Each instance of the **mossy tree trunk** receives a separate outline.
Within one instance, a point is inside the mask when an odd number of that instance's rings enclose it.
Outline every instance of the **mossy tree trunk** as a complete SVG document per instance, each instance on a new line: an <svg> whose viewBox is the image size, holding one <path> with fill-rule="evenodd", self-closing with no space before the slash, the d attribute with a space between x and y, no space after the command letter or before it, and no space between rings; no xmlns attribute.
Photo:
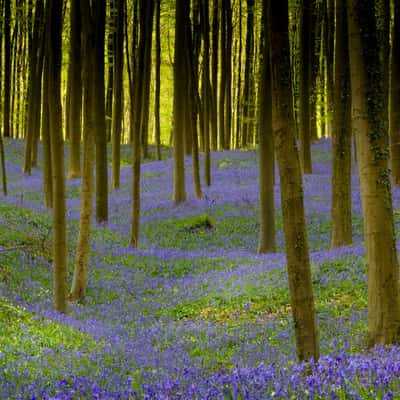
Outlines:
<svg viewBox="0 0 400 400"><path fill-rule="evenodd" d="M391 74L390 97L390 153L391 167L393 182L396 185L400 185L400 3L395 0L394 7L394 23L392 40L391 59Z"/></svg>
<svg viewBox="0 0 400 400"><path fill-rule="evenodd" d="M295 331L297 353L299 360L318 359L319 355L319 347L314 304L304 209L304 200L300 165L293 126L293 102L288 27L288 1L269 1L265 0L269 5L266 29L271 29L271 58L272 80L273 122L276 155L278 161L281 189L281 198L287 262L290 297Z"/></svg>
<svg viewBox="0 0 400 400"><path fill-rule="evenodd" d="M351 126L351 97L350 80L347 26L346 18L347 0L336 0L336 22L335 55L334 66L335 74L333 118L332 143L332 158L333 164L332 168L333 172L332 179L332 207L331 211L332 227L332 234L331 247L333 248L345 245L350 245L352 242L352 220L351 197L351 141L352 137Z"/></svg>
<svg viewBox="0 0 400 400"><path fill-rule="evenodd" d="M392 201L388 165L388 137L386 120L384 67L382 61L382 44L379 39L374 0L348 0L348 18L353 127L356 136L358 169L360 180L368 279L368 324L369 346L379 343L387 344L398 342L400 337L400 318L398 276L398 263L395 242Z"/></svg>
<svg viewBox="0 0 400 400"><path fill-rule="evenodd" d="M161 31L160 27L161 5L161 0L156 0L155 30L155 92L154 97L154 122L155 126L154 129L155 133L156 147L157 159L161 161L161 139L160 116L160 101L161 79Z"/></svg>

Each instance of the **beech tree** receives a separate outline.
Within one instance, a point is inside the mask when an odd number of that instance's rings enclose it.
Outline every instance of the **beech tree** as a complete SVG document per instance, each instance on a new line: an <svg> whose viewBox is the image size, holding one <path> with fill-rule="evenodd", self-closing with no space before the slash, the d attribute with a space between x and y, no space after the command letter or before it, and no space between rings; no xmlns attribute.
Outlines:
<svg viewBox="0 0 400 400"><path fill-rule="evenodd" d="M399 108L400 100L400 5L398 1L394 1L394 22L391 52L391 73L390 96L390 153L391 167L393 182L396 185L400 185L400 106Z"/></svg>
<svg viewBox="0 0 400 400"><path fill-rule="evenodd" d="M177 203L182 202L186 200L185 178L184 157L184 126L185 116L184 112L186 99L185 92L187 87L185 80L181 78L186 76L185 71L185 37L186 21L189 11L189 5L187 1L183 0L176 0L175 44L174 61L174 102L173 107L174 129L173 136L174 160L173 202Z"/></svg>
<svg viewBox="0 0 400 400"><path fill-rule="evenodd" d="M358 169L360 180L368 281L368 333L370 346L379 343L387 344L398 342L400 338L400 321L398 271L398 263L395 242L392 201L388 165L388 135L386 119L386 109L384 67L382 53L384 45L379 38L375 9L375 0L348 0L348 19L353 128L356 136Z"/></svg>
<svg viewBox="0 0 400 400"><path fill-rule="evenodd" d="M314 304L304 209L304 200L300 165L293 126L293 104L288 25L288 1L264 1L264 7L269 6L265 29L270 29L271 49L272 91L273 113L273 127L276 153L279 169L281 189L281 199L290 295L290 300L294 323L298 360L319 359L319 347Z"/></svg>
<svg viewBox="0 0 400 400"><path fill-rule="evenodd" d="M346 18L347 0L336 0L335 12L336 16L334 73L335 77L333 100L333 118L332 141L332 208L331 212L332 224L332 233L331 248L352 244L352 220L351 197L351 140L352 136L351 127L351 103L349 62L347 26Z"/></svg>
<svg viewBox="0 0 400 400"><path fill-rule="evenodd" d="M71 301L84 301L86 294L88 270L88 264L90 245L90 239L91 217L93 209L94 177L94 154L95 122L94 118L96 114L94 98L96 95L96 90L94 78L92 72L95 67L95 47L96 43L94 39L95 35L93 20L93 10L89 2L80 2L80 13L82 17L82 33L84 54L82 76L84 98L83 141L83 157L82 180L81 209L80 213L79 230L72 286L70 296Z"/></svg>
<svg viewBox="0 0 400 400"><path fill-rule="evenodd" d="M81 51L81 17L79 0L71 0L70 13L70 53L68 75L68 82L69 100L68 113L66 117L68 121L69 153L69 164L68 175L69 179L79 178L81 174L80 157L81 129L82 97L82 87L81 72L82 68Z"/></svg>
<svg viewBox="0 0 400 400"><path fill-rule="evenodd" d="M62 127L62 116L61 95L60 91L61 85L61 46L62 16L63 0L48 0L46 5L47 9L46 16L47 31L46 38L46 57L48 64L49 78L46 94L51 101L49 101L49 121L51 144L51 157L53 184L53 259L54 281L54 305L56 310L65 314L68 310L67 281L67 259L66 236L66 209L63 142Z"/></svg>
<svg viewBox="0 0 400 400"><path fill-rule="evenodd" d="M274 145L272 125L271 69L270 64L270 41L267 36L268 32L263 30L262 34L264 38L262 42L262 53L260 73L258 124L259 156L259 179L260 229L258 247L258 253L275 252L275 217L274 194ZM263 20L265 21L267 17L267 2L263 2Z"/></svg>

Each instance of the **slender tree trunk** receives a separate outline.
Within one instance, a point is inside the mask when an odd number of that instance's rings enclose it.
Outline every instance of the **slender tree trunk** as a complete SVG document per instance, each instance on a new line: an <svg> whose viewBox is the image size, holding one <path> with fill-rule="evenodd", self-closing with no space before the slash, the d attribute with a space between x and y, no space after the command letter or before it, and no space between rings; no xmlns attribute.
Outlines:
<svg viewBox="0 0 400 400"><path fill-rule="evenodd" d="M88 263L90 247L90 238L91 218L93 206L94 182L94 148L95 124L94 117L95 113L94 104L94 99L96 92L92 72L95 67L94 63L95 57L93 28L90 17L91 11L89 2L81 2L80 7L80 14L82 15L84 52L85 56L83 64L84 109L83 162L81 205L78 242L77 246L72 286L70 296L70 300L74 302L78 301L83 302L85 298L86 294L88 275Z"/></svg>
<svg viewBox="0 0 400 400"><path fill-rule="evenodd" d="M107 161L107 141L105 121L105 99L104 64L104 50L105 28L105 9L106 7L105 0L97 0L93 5L93 19L96 31L96 67L93 72L96 82L95 108L96 136L95 140L96 144L96 219L98 223L103 223L108 221L108 184Z"/></svg>
<svg viewBox="0 0 400 400"><path fill-rule="evenodd" d="M150 95L151 69L152 51L153 24L154 8L154 0L151 0L151 9L148 10L150 14L147 14L146 40L145 57L145 65L141 77L144 81L144 88L143 86L144 93L142 99L143 102L141 118L141 137L142 153L144 158L149 158L149 153L148 149L149 141L148 129L149 121Z"/></svg>
<svg viewBox="0 0 400 400"><path fill-rule="evenodd" d="M117 12L115 49L114 58L115 69L114 74L114 82L113 86L114 90L114 96L112 124L112 188L115 190L120 188L120 149L123 112L123 69L124 49L123 45L124 39L124 23L125 19L124 14L125 7L124 4L124 0L116 0Z"/></svg>
<svg viewBox="0 0 400 400"><path fill-rule="evenodd" d="M109 32L107 38L107 58L108 62L106 98L106 129L107 141L111 141L112 131L113 102L114 84L115 80L114 76L115 58L115 52L117 31L117 27L118 21L117 22L116 0L110 0L109 5L110 10L109 25Z"/></svg>
<svg viewBox="0 0 400 400"><path fill-rule="evenodd" d="M47 25L47 58L49 66L49 72L48 91L46 94L51 100L49 103L49 117L51 136L51 157L53 181L53 250L54 286L54 305L56 310L63 313L68 312L67 275L66 219L66 209L63 144L62 131L61 82L61 43L62 21L62 0L48 0Z"/></svg>
<svg viewBox="0 0 400 400"><path fill-rule="evenodd" d="M155 57L155 93L154 114L156 147L157 157L158 160L161 160L161 140L160 117L160 103L161 71L161 35L160 24L161 4L161 0L156 0L156 14L155 39L156 41L155 46L156 50Z"/></svg>
<svg viewBox="0 0 400 400"><path fill-rule="evenodd" d="M303 173L308 174L312 173L310 133L311 127L311 121L310 98L312 94L311 88L312 84L311 80L312 58L309 57L313 55L312 36L312 15L311 17L312 0L302 0L302 14L301 23L300 46L300 60L299 64L300 70L299 91L300 124L299 130L300 144L300 159L303 171Z"/></svg>
<svg viewBox="0 0 400 400"><path fill-rule="evenodd" d="M225 129L224 139L224 150L230 149L231 145L232 116L232 52L233 32L232 15L232 11L231 0L226 0L226 41L225 45L226 59L226 69L225 73L226 77L225 92L225 121L224 125Z"/></svg>
<svg viewBox="0 0 400 400"><path fill-rule="evenodd" d="M349 59L347 36L347 27L346 18L347 0L336 0L336 43L334 67L336 77L333 96L334 100L334 115L332 137L332 158L333 162L332 191L332 208L331 212L332 224L332 236L331 247L333 248L345 245L350 245L352 242L352 219L351 196L351 101Z"/></svg>
<svg viewBox="0 0 400 400"><path fill-rule="evenodd" d="M236 116L236 132L235 147L238 148L240 147L241 139L241 133L242 135L241 129L242 115L241 111L243 106L241 97L242 75L242 51L243 47L242 32L242 4L240 1L238 5L239 9L239 42L238 60L237 71L237 93Z"/></svg>
<svg viewBox="0 0 400 400"><path fill-rule="evenodd" d="M398 279L398 263L395 244L392 201L387 157L388 139L384 105L385 97L384 67L382 61L382 49L376 24L374 0L348 0L348 18L353 128L356 135L358 168L360 180L368 277L368 325L369 345L372 346L377 343L389 344L398 342L400 337L400 313Z"/></svg>
<svg viewBox="0 0 400 400"><path fill-rule="evenodd" d="M288 270L288 278L296 341L297 353L299 360L319 359L319 348L311 276L309 255L305 221L303 192L300 165L296 145L294 131L291 130L293 117L290 54L288 28L288 1L271 1L265 30L271 28L271 57L272 77L273 127L275 138L275 146L279 169L281 188L281 198Z"/></svg>
<svg viewBox="0 0 400 400"><path fill-rule="evenodd" d="M210 77L210 50L209 52L210 42L209 34L210 30L209 21L209 4L208 0L202 0L201 9L201 24L203 39L203 58L202 81L202 95L203 117L203 125L204 134L203 132L204 142L204 180L205 186L211 186L211 173L210 150L210 132L211 112L210 107L212 99Z"/></svg>
<svg viewBox="0 0 400 400"><path fill-rule="evenodd" d="M251 105L251 72L253 67L254 47L254 0L247 0L247 21L246 44L246 56L245 60L244 83L243 95L242 128L242 137L241 146L246 147L249 143L249 135L251 120L250 113Z"/></svg>
<svg viewBox="0 0 400 400"><path fill-rule="evenodd" d="M212 33L212 63L211 70L212 78L212 96L211 119L211 145L213 151L217 150L218 146L218 67L219 29L219 8L218 4L219 0L213 0L213 10Z"/></svg>
<svg viewBox="0 0 400 400"><path fill-rule="evenodd" d="M32 149L35 135L37 137L36 129L40 128L40 118L41 90L43 63L43 50L44 36L43 32L44 12L44 5L42 0L36 0L34 28L29 59L29 80L27 108L27 123L25 135L25 147L23 173L31 174L32 160Z"/></svg>
<svg viewBox="0 0 400 400"><path fill-rule="evenodd" d="M272 99L271 95L272 89L270 59L269 52L271 44L269 38L265 37L269 30L264 30L266 26L267 10L267 1L263 1L263 13L262 48L262 52L260 72L258 123L259 155L259 194L260 212L259 216L260 222L260 228L258 246L258 253L263 253L274 252L276 247L275 238L275 216L274 193L274 145L272 123Z"/></svg>
<svg viewBox="0 0 400 400"><path fill-rule="evenodd" d="M79 0L72 0L70 12L71 13L70 46L70 50L69 71L68 75L70 92L69 103L69 111L67 118L69 121L69 137L70 141L69 152L69 170L68 175L69 179L74 179L80 177L81 173L80 168L80 153L81 131L82 88L81 75L81 17L79 9Z"/></svg>
<svg viewBox="0 0 400 400"><path fill-rule="evenodd" d="M3 137L11 137L11 130L10 121L11 117L10 113L11 99L11 39L10 35L11 15L11 1L5 1L4 6L4 76L4 89L3 112Z"/></svg>
<svg viewBox="0 0 400 400"><path fill-rule="evenodd" d="M49 89L49 64L46 58L44 62L43 81L43 91L42 114L42 126L41 130L42 138L43 167L43 181L44 203L47 208L53 208L53 188L52 165L51 153L50 134L50 124L49 95L48 97Z"/></svg>
<svg viewBox="0 0 400 400"><path fill-rule="evenodd" d="M133 118L133 133L132 142L133 150L132 152L133 156L132 165L133 163L132 186L132 219L130 237L130 245L135 248L138 246L139 236L140 208L140 186L141 154L141 141L144 101L144 96L146 96L144 79L141 78L146 67L146 50L149 26L151 25L150 21L153 17L154 5L154 0L140 0L139 12L140 30L140 37L137 54L135 76L135 86Z"/></svg>
<svg viewBox="0 0 400 400"><path fill-rule="evenodd" d="M174 171L173 194L173 199L174 203L178 203L186 201L184 152L184 115L186 82L181 78L185 76L185 22L189 11L187 2L184 0L176 0L176 15L175 38L174 67L174 132L173 136L174 154Z"/></svg>
<svg viewBox="0 0 400 400"><path fill-rule="evenodd" d="M400 185L400 3L395 0L394 7L394 24L392 40L391 59L391 71L390 100L390 153L391 167L393 182L396 185Z"/></svg>

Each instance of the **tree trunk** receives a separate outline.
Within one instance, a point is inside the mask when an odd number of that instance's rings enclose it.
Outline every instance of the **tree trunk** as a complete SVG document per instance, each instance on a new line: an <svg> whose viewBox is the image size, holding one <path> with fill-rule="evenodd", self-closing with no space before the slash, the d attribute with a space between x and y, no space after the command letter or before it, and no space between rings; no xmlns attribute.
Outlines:
<svg viewBox="0 0 400 400"><path fill-rule="evenodd" d="M46 94L49 98L49 113L51 148L51 158L53 182L53 258L54 284L54 305L56 310L65 314L68 310L67 277L67 257L66 234L66 203L65 192L64 159L62 128L61 85L61 44L62 22L62 0L48 0L47 16L47 58L49 66L49 73L48 90Z"/></svg>
<svg viewBox="0 0 400 400"><path fill-rule="evenodd" d="M333 115L332 148L333 173L332 180L332 208L331 212L332 226L332 236L331 247L335 248L340 246L352 244L352 219L351 196L351 105L349 58L347 36L347 27L346 18L347 0L336 0L336 28L334 72L336 78L335 81L333 97L334 101Z"/></svg>
<svg viewBox="0 0 400 400"><path fill-rule="evenodd" d="M139 15L140 29L140 37L137 54L135 76L135 84L133 119L133 125L132 150L133 158L132 162L133 166L132 183L132 219L130 237L130 245L135 248L138 246L139 236L140 208L140 186L141 154L141 138L144 102L145 90L145 85L144 81L141 77L146 67L146 51L148 32L150 24L150 19L153 19L154 4L154 0L140 0L140 11Z"/></svg>
<svg viewBox="0 0 400 400"><path fill-rule="evenodd" d="M275 217L274 194L274 145L272 123L272 102L271 93L272 89L270 60L269 53L271 43L269 39L264 36L269 32L265 30L267 14L267 2L263 1L263 12L262 49L260 76L258 122L259 156L259 195L260 211L259 215L260 223L260 228L258 246L258 253L267 253L275 251Z"/></svg>
<svg viewBox="0 0 400 400"><path fill-rule="evenodd" d="M213 9L212 32L212 64L211 66L212 94L211 121L211 145L213 151L217 150L218 146L218 68L219 30L219 8L218 4L219 0L213 0Z"/></svg>
<svg viewBox="0 0 400 400"><path fill-rule="evenodd" d="M106 7L105 0L97 0L93 5L93 20L95 25L96 35L96 61L95 68L92 72L96 81L96 95L94 99L95 114L94 118L96 125L95 129L96 133L95 141L96 145L96 219L98 223L103 223L108 221L108 191L107 156L107 139L105 121L105 99L104 64L104 50L105 28L105 9Z"/></svg>
<svg viewBox="0 0 400 400"><path fill-rule="evenodd" d="M23 173L31 174L32 162L32 157L34 138L38 136L37 130L40 130L40 118L41 114L40 110L41 100L41 89L43 66L43 60L44 54L43 50L45 37L43 32L44 18L44 4L42 0L36 0L35 17L31 47L29 59L29 74L27 110L27 122L25 136L25 147Z"/></svg>
<svg viewBox="0 0 400 400"><path fill-rule="evenodd" d="M185 22L189 12L188 5L186 0L176 0L176 14L175 37L174 68L174 103L173 107L174 115L174 132L173 136L174 158L173 202L178 203L186 201L185 176L184 151L184 130L185 126L184 122L185 118L184 112L185 102L186 81L181 78L186 76L185 71Z"/></svg>
<svg viewBox="0 0 400 400"><path fill-rule="evenodd" d="M117 11L116 28L116 36L114 58L114 63L115 67L114 74L114 82L113 86L114 90L114 101L112 109L113 114L112 121L112 188L115 190L120 188L120 151L123 111L123 65L124 53L123 49L124 39L124 23L125 19L124 12L125 8L124 4L124 0L116 0Z"/></svg>
<svg viewBox="0 0 400 400"><path fill-rule="evenodd" d="M279 168L281 188L281 200L287 259L289 288L296 340L297 353L299 360L319 359L319 348L314 305L309 256L305 221L303 192L300 165L296 145L294 131L291 130L293 117L290 57L288 26L288 1L271 1L268 16L266 29L271 28L271 57L272 79L273 125L276 152Z"/></svg>
<svg viewBox="0 0 400 400"><path fill-rule="evenodd" d="M115 58L115 52L117 31L117 27L118 21L117 22L116 0L110 0L109 5L110 10L109 21L109 32L107 36L107 64L108 69L107 74L106 105L106 131L107 141L111 141L112 131L113 102L114 84L115 80L114 76Z"/></svg>
<svg viewBox="0 0 400 400"><path fill-rule="evenodd" d="M392 40L391 59L391 71L390 100L390 153L391 167L393 182L396 185L400 185L400 3L395 1L394 8L394 24Z"/></svg>
<svg viewBox="0 0 400 400"><path fill-rule="evenodd" d="M84 52L85 56L83 64L84 110L83 163L81 205L78 240L76 252L75 263L72 286L70 296L70 300L74 302L78 301L83 302L86 296L88 269L88 263L90 248L90 238L91 218L93 206L94 180L94 148L95 124L94 117L95 113L94 104L94 98L96 95L96 90L92 72L95 67L95 46L93 27L90 17L91 11L89 2L81 2L80 7L80 14L82 15Z"/></svg>
<svg viewBox="0 0 400 400"><path fill-rule="evenodd" d="M11 39L10 35L11 15L11 1L5 1L4 6L4 76L4 89L3 112L3 137L11 137L11 130L10 121L11 117L10 113L11 99Z"/></svg>
<svg viewBox="0 0 400 400"><path fill-rule="evenodd" d="M209 33L210 29L209 24L209 4L208 0L202 0L201 9L201 24L203 39L203 57L202 80L202 93L203 121L204 153L204 180L205 186L211 186L211 173L210 150L210 132L211 112L210 107L212 100L210 78L210 61L209 63L210 54L209 50L210 46L210 42Z"/></svg>
<svg viewBox="0 0 400 400"><path fill-rule="evenodd" d="M80 168L80 153L81 131L82 88L81 75L81 18L79 8L79 0L72 0L70 12L71 13L70 46L70 50L69 71L68 75L70 92L69 101L69 112L67 116L69 123L69 137L70 141L69 152L69 170L68 175L69 179L74 179L80 177L81 173Z"/></svg>
<svg viewBox="0 0 400 400"><path fill-rule="evenodd" d="M142 102L143 100L141 119L141 136L142 154L144 158L149 158L148 144L149 146L148 127L149 123L150 93L151 73L152 47L153 27L154 5L154 0L151 0L150 3L151 9L148 10L147 18L146 23L147 24L145 33L146 33L145 63L144 68L142 71L140 79L144 80L143 92Z"/></svg>
<svg viewBox="0 0 400 400"><path fill-rule="evenodd" d="M400 334L400 318L398 276L398 263L395 244L391 190L387 157L388 139L384 105L385 104L384 71L381 55L382 47L377 30L374 8L375 0L348 0L348 18L353 127L356 135L358 168L360 180L368 277L368 325L369 345L372 346L377 343L389 344L398 342Z"/></svg>
<svg viewBox="0 0 400 400"><path fill-rule="evenodd" d="M156 41L155 46L156 50L155 55L155 90L154 109L155 135L156 145L157 159L161 161L161 140L160 117L160 95L161 77L160 73L161 65L161 37L160 24L161 4L161 0L156 0L156 14L155 39Z"/></svg>
<svg viewBox="0 0 400 400"><path fill-rule="evenodd" d="M304 175L312 173L311 152L310 134L311 128L311 120L310 99L312 95L311 86L312 88L311 76L313 49L312 40L312 17L311 12L312 4L312 0L302 0L302 15L301 22L300 45L300 60L299 65L300 69L299 92L300 125L299 129L300 147L300 159Z"/></svg>

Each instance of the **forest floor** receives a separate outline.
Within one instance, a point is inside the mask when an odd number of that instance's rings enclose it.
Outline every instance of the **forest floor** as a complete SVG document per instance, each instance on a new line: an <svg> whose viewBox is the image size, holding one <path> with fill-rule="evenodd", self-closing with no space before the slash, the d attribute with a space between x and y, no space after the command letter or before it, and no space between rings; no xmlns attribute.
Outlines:
<svg viewBox="0 0 400 400"><path fill-rule="evenodd" d="M131 169L125 161L121 174L122 188L109 194L109 224L93 226L87 302L70 306L70 313L65 316L52 311L51 228L51 212L43 207L42 172L36 168L30 177L22 175L23 142L6 141L7 167L9 178L9 197L1 197L0 214L0 399L7 399L351 399L385 399L400 398L400 346L381 347L366 351L367 315L367 290L358 177L353 166L352 191L354 246L330 251L331 141L324 140L313 146L314 173L304 177L305 203L316 307L322 356L318 364L297 364L289 303L278 180L275 191L278 253L256 256L258 233L258 188L256 151L231 151L212 154L212 187L203 189L203 199L195 200L193 193L190 158L186 160L188 202L177 206L171 204L173 160L145 162L142 168L142 201L140 247L135 250L129 248L131 197ZM68 253L69 275L71 280L77 237L80 202L80 179L67 182ZM400 234L400 190L394 189L396 233ZM129 147L124 149L124 160L129 160Z"/></svg>

